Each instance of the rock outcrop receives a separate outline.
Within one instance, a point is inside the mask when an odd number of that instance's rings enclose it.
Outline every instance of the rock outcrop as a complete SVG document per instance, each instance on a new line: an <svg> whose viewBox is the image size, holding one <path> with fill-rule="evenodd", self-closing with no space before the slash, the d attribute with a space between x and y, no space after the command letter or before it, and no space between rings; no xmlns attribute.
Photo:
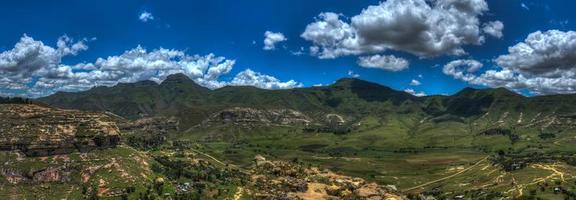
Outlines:
<svg viewBox="0 0 576 200"><path fill-rule="evenodd" d="M145 118L132 121L125 122L118 125L119 129L124 133L134 132L135 133L144 133L164 135L170 132L178 131L178 127L179 123L177 119L173 118L155 117L153 118Z"/></svg>
<svg viewBox="0 0 576 200"><path fill-rule="evenodd" d="M383 186L366 181L360 178L350 177L337 174L327 170L320 170L316 168L305 167L301 164L292 162L278 161L268 161L262 156L255 157L255 164L250 171L251 177L250 183L247 189L247 193L250 199L287 199L291 200L308 199L363 199L386 200L401 200L408 199L397 191L394 186Z"/></svg>
<svg viewBox="0 0 576 200"><path fill-rule="evenodd" d="M88 151L97 148L102 148L113 147L119 143L119 130L112 118L105 114L70 110L55 109L33 104L0 104L0 140L0 150L20 150L28 156L40 156L69 153L76 150L83 151Z"/></svg>
<svg viewBox="0 0 576 200"><path fill-rule="evenodd" d="M289 109L270 109L264 110L251 108L247 108L235 107L236 108L227 109L216 113L212 115L201 124L204 126L208 126L222 124L227 124L231 123L236 124L246 124L281 125L305 125L311 122L310 118L304 114L298 111Z"/></svg>
<svg viewBox="0 0 576 200"><path fill-rule="evenodd" d="M120 123L119 127L123 134L123 139L130 145L135 147L146 148L154 147L165 143L167 138L168 133L175 132L179 130L179 121L175 118L153 117L155 118L145 118L133 121L128 121Z"/></svg>

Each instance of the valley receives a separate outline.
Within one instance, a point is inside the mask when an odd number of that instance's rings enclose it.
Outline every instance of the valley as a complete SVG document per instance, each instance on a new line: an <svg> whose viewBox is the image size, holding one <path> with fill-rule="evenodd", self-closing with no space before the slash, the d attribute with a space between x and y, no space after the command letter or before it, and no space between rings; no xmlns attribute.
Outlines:
<svg viewBox="0 0 576 200"><path fill-rule="evenodd" d="M1 163L0 196L10 199L32 198L65 199L91 198L114 199L523 199L573 199L576 191L576 107L571 104L576 99L575 95L524 97L504 89L466 89L452 96L417 97L376 84L356 79L342 79L330 86L281 90L266 90L249 87L227 87L215 90L203 88L182 75L173 75L161 84L143 82L98 88L78 93L58 93L52 96L24 102L5 101L1 118L11 122L2 126L2 133L16 139L4 140ZM49 149L38 153L30 153L30 149Z"/></svg>

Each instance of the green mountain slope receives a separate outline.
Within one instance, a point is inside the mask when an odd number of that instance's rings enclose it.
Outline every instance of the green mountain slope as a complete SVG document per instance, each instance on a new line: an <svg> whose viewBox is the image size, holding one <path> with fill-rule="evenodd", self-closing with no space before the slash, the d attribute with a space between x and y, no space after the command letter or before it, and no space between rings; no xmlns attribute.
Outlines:
<svg viewBox="0 0 576 200"><path fill-rule="evenodd" d="M148 116L176 116L182 120L184 126L190 126L199 123L210 114L226 108L235 107L276 108L286 108L298 110L311 114L337 112L353 116L378 111L386 111L397 110L405 104L416 105L417 98L404 92L396 91L380 85L356 79L343 79L330 86L324 87L303 88L286 90L268 90L244 86L230 86L214 90L210 90L200 86L181 74L170 75L161 85L150 81L119 85L112 87L97 87L85 92L71 93L60 92L37 100L56 107L96 111L108 111L130 119Z"/></svg>
<svg viewBox="0 0 576 200"><path fill-rule="evenodd" d="M530 97L522 96L503 88L491 89L479 89L467 88L451 96L438 96L416 97L404 92L394 90L385 86L357 79L347 78L341 79L329 86L280 90L268 90L245 86L229 86L214 90L210 90L195 83L183 74L170 75L161 85L151 81L145 81L134 83L125 83L112 87L97 87L85 92L71 93L60 92L37 100L50 105L63 108L70 108L93 111L108 111L129 119L152 116L174 116L181 120L183 128L188 128L199 123L211 114L227 108L236 107L247 107L265 109L283 108L301 111L313 117L321 117L328 113L336 113L344 116L352 121L359 119L367 115L409 114L413 116L429 117L450 116L458 118L479 118L486 114L490 117L495 118L512 114L517 115L534 116L549 113L562 114L570 114L576 112L576 106L571 102L576 102L576 95L565 95Z"/></svg>
<svg viewBox="0 0 576 200"><path fill-rule="evenodd" d="M451 96L442 95L418 97L377 84L357 79L342 79L329 86L280 90L268 90L243 86L230 86L214 90L203 88L182 75L173 75L161 84L148 81L111 87L101 87L78 93L60 93L37 100L53 106L89 110L109 111L129 119L151 116L170 117L180 122L178 131L163 135L168 142L160 142L152 149L173 148L196 148L199 144L206 153L241 167L249 166L256 155L282 160L296 160L351 176L356 176L385 185L393 185L407 194L432 196L442 199L455 199L459 196L465 199L482 199L536 197L555 200L574 193L576 138L576 95L563 95L526 97L502 88L490 89L467 88ZM324 122L320 125L268 123L283 120ZM337 129L331 129L334 121Z"/></svg>

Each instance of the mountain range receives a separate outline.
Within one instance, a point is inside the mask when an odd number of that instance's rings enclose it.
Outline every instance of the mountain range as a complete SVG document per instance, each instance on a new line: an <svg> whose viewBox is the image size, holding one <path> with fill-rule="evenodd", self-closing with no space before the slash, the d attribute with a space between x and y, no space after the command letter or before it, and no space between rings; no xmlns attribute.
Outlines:
<svg viewBox="0 0 576 200"><path fill-rule="evenodd" d="M459 118L477 118L485 114L494 115L500 115L504 113L544 114L549 113L569 115L576 113L576 95L560 95L525 97L504 88L482 89L466 88L451 96L438 95L419 97L378 84L352 78L343 78L328 86L279 90L269 90L246 86L228 86L213 90L200 86L183 74L169 75L166 80L159 84L152 81L144 81L133 83L124 83L111 87L96 87L90 90L82 92L60 92L36 100L46 104L62 108L68 108L91 111L107 111L129 119L135 119L143 117L163 116L176 117L180 119L182 128L188 128L198 124L213 113L232 107L246 107L264 109L283 108L301 111L313 117L321 117L328 113L337 113L352 121L367 115L384 115L388 113L418 115L424 118L446 117Z"/></svg>
<svg viewBox="0 0 576 200"><path fill-rule="evenodd" d="M381 85L354 78L343 78L328 86L275 90L269 90L246 86L229 86L212 90L201 86L183 74L173 74L160 83L149 81L123 83L110 87L97 87L81 92L60 92L38 99L0 98L3 136L0 152L0 184L12 184L8 187L0 187L0 196L39 198L43 197L157 199L161 196L179 199L370 199L468 199L533 198L554 199L575 197L576 163L576 95L523 96L504 88L473 89L466 88L452 95L417 96ZM36 186L40 184L50 185L48 189Z"/></svg>

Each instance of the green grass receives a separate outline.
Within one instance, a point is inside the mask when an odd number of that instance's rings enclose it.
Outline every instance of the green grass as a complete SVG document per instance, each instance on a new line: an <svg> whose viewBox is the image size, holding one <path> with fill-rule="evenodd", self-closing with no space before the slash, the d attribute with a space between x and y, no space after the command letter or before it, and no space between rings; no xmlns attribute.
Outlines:
<svg viewBox="0 0 576 200"><path fill-rule="evenodd" d="M520 139L513 143L509 136L498 135L490 136L480 134L481 130L494 126L500 117L472 120L466 120L462 122L448 121L435 123L413 114L402 115L390 114L385 117L369 115L359 121L360 125L351 134L339 135L328 133L304 133L297 128L279 127L259 127L223 126L204 129L195 129L188 133L173 135L172 140L187 140L199 143L202 150L218 158L240 166L250 165L255 155L262 155L270 159L292 160L296 159L310 165L329 169L347 175L360 177L383 184L395 185L401 190L446 177L472 165L487 156L495 155L499 151L527 154L533 152L552 154L559 152L576 152L576 131L567 129L553 139L544 140L538 137L539 128L522 128L517 125L518 114L510 114L502 125L513 129ZM472 195L473 191L482 188L488 188L494 192L499 192L505 195L514 195L506 192L511 189L512 177L522 183L538 177L547 177L550 172L528 168L504 176L503 182L489 187L484 186L494 182L496 178L506 172L486 161L482 165L471 169L460 175L418 190L420 192L429 191L438 186L447 194L453 195L467 190L467 195ZM531 118L537 114L524 114L524 118Z"/></svg>

